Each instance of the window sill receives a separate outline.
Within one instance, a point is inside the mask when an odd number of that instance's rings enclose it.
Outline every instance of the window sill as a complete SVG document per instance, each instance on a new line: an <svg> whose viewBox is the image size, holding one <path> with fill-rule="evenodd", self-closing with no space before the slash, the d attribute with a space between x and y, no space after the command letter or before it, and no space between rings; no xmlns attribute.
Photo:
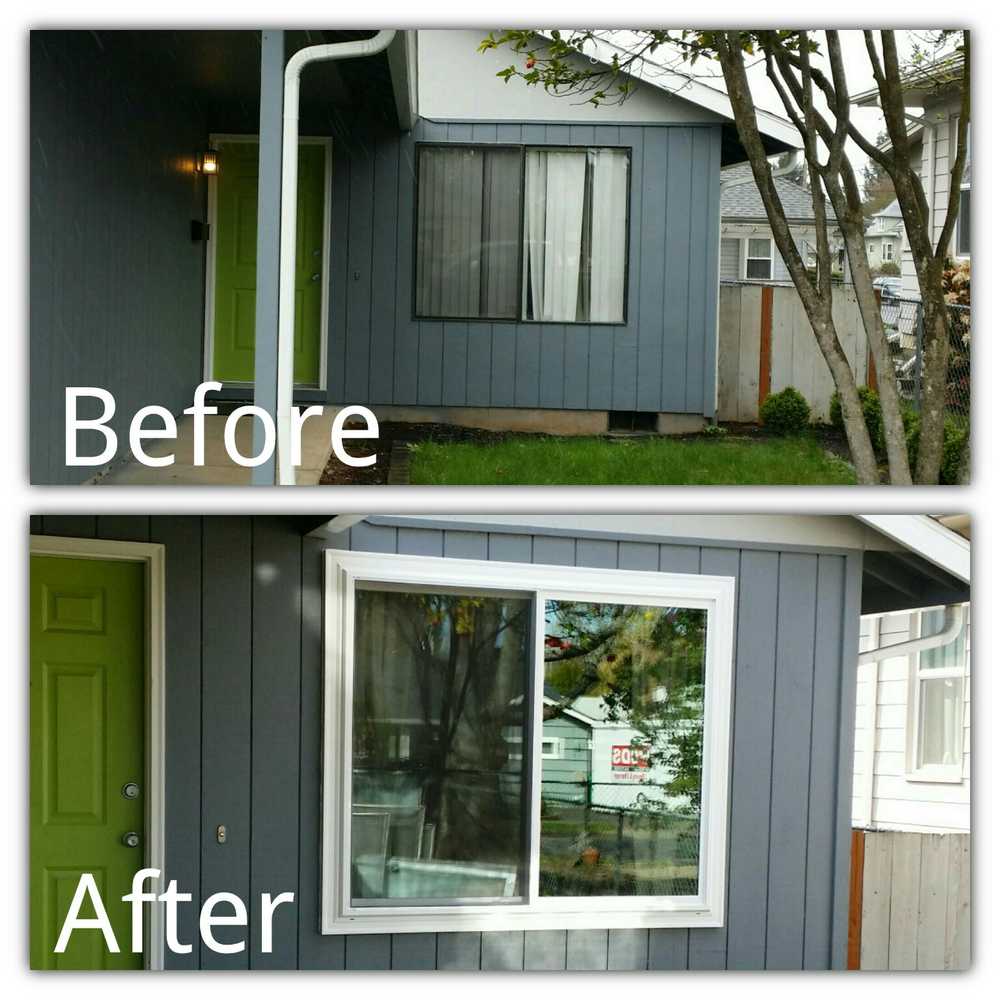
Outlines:
<svg viewBox="0 0 1000 1000"><path fill-rule="evenodd" d="M591 908L569 912L515 912L522 907L514 904L506 907L492 907L488 912L440 913L345 915L323 922L321 933L325 935L470 932L485 931L562 930L588 929L717 928L725 925L722 916L708 909L661 911L649 909L627 911Z"/></svg>
<svg viewBox="0 0 1000 1000"><path fill-rule="evenodd" d="M905 773L905 779L908 783L917 784L924 783L943 784L962 784L964 780L961 767L957 765L948 767L932 768L925 768Z"/></svg>

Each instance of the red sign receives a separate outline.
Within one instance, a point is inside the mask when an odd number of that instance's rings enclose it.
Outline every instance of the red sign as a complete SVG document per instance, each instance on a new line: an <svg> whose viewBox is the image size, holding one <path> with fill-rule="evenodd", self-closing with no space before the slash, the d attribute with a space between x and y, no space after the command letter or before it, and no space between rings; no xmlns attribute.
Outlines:
<svg viewBox="0 0 1000 1000"><path fill-rule="evenodd" d="M649 769L649 747L627 745L611 745L611 765L613 770L620 770Z"/></svg>

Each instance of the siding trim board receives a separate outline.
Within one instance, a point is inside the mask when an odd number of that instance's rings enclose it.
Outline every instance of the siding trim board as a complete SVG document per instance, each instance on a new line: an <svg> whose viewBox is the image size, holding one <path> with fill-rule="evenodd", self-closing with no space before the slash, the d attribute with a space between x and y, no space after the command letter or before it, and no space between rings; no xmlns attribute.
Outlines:
<svg viewBox="0 0 1000 1000"><path fill-rule="evenodd" d="M296 890L296 905L275 917L275 953L166 955L168 968L206 967L236 958L243 967L349 968L684 968L843 967L846 960L850 842L850 790L855 668L861 584L860 554L764 551L751 541L703 546L689 539L647 541L509 531L359 522L332 543L301 536L293 518L243 517L108 519L42 517L31 524L41 534L143 536L166 545L167 633L167 812L168 876L203 896L213 889ZM521 935L478 933L345 937L319 935L322 552L328 547L598 567L659 567L673 572L736 573L737 611L726 925L714 929L529 931ZM791 748L776 744L768 691L778 665L779 624L799 614L811 624L797 628L801 680L792 677L789 653L782 654L780 679L809 688L810 699L784 697L779 734L807 741L790 779L770 762ZM806 808L798 775L827 773L839 761L838 783L812 782ZM217 823L231 824L231 838L224 847L213 841ZM779 928L790 927L798 919L791 946L778 943ZM194 939L194 925L182 914L181 941ZM778 844L787 845L798 863L786 866ZM839 708L826 704L832 692L839 693ZM250 917L259 944L259 916ZM281 797L280 816L272 805L275 793Z"/></svg>

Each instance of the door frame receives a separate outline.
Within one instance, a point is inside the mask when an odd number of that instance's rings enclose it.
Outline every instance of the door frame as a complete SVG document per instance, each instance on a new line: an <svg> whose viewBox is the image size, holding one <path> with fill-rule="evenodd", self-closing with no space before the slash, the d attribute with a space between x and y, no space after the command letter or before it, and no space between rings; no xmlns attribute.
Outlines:
<svg viewBox="0 0 1000 1000"><path fill-rule="evenodd" d="M31 534L29 546L30 556L50 556L141 563L145 566L146 601L145 646L146 694L145 778L147 785L146 807L145 866L160 869L161 878L151 883L152 888L162 892L165 869L165 611L165 548L163 544L38 535ZM164 969L165 939L163 907L154 904L149 909L145 923L145 966L151 970Z"/></svg>
<svg viewBox="0 0 1000 1000"><path fill-rule="evenodd" d="M331 263L330 258L332 214L333 142L331 137L313 136L299 136L300 145L319 145L325 147L324 175L323 236L321 282L320 353L318 385L296 384L296 388L327 391L327 375ZM216 242L213 236L217 222L217 176L209 175L207 179L207 214L209 236L206 247L205 277L204 352L203 364L204 380L213 380L215 283L216 277ZM216 150L221 143L248 143L260 145L259 134L225 133L209 133L209 149ZM223 382L225 388L252 388L254 382Z"/></svg>

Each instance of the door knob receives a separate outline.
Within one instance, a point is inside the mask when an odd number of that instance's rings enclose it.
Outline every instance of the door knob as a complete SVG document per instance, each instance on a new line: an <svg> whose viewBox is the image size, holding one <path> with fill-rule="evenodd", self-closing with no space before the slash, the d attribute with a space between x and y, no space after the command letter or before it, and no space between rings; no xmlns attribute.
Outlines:
<svg viewBox="0 0 1000 1000"><path fill-rule="evenodd" d="M121 793L125 799L133 800L139 797L140 791L139 785L134 782L129 782L122 786Z"/></svg>
<svg viewBox="0 0 1000 1000"><path fill-rule="evenodd" d="M121 842L125 847L132 848L136 848L139 844L140 839L138 833L134 831L130 831L123 834L121 838Z"/></svg>

